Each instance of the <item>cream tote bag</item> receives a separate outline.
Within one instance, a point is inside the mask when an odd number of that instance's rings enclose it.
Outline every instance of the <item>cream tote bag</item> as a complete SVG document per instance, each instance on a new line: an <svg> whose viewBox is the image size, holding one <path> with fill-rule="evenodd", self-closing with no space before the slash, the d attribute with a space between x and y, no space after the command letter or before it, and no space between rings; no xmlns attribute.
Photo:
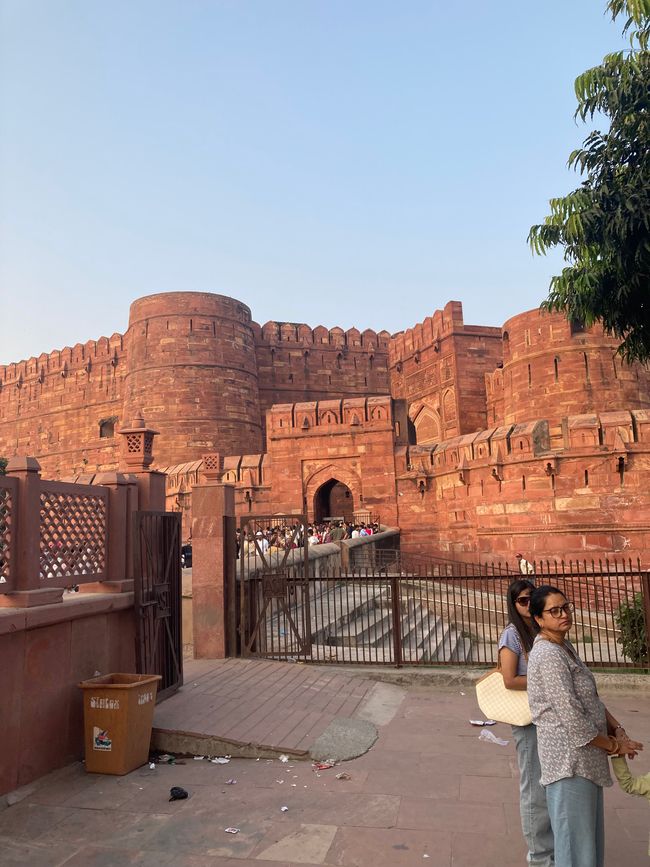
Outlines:
<svg viewBox="0 0 650 867"><path fill-rule="evenodd" d="M528 699L527 690L514 690L506 688L499 665L496 669L482 676L476 683L476 692L478 704L483 714L489 719L518 726L525 726L531 724L532 720Z"/></svg>

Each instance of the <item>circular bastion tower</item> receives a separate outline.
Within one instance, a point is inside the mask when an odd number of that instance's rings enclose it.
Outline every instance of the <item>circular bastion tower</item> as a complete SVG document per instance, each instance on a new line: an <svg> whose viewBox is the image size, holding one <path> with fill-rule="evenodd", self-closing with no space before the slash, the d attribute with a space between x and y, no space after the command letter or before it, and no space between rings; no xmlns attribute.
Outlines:
<svg viewBox="0 0 650 867"><path fill-rule="evenodd" d="M160 433L154 448L155 466L164 467L201 458L206 452L215 451L225 454L258 453L262 447L262 424L259 399L255 345L250 308L234 299L212 293L192 292L169 292L139 298L131 305L128 331L126 335L127 363L122 420L128 425L141 409L146 423Z"/></svg>
<svg viewBox="0 0 650 867"><path fill-rule="evenodd" d="M627 365L615 351L620 341L606 335L599 325L587 328L578 323L570 323L563 314L544 312L537 309L511 317L503 326L503 418L506 423L519 423L539 418L557 421L566 416L608 411L650 408L650 370L639 364Z"/></svg>

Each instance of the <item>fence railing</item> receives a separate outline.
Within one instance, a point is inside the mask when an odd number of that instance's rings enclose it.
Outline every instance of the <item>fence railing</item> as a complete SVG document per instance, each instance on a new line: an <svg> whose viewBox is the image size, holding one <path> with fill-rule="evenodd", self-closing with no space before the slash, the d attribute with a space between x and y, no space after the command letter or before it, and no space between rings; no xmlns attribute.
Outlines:
<svg viewBox="0 0 650 867"><path fill-rule="evenodd" d="M265 657L345 664L434 665L491 666L497 662L499 636L507 621L506 591L513 575L488 574L484 563L481 574L430 574L424 570L406 574L388 570L366 569L351 573L338 570L311 580L290 571L270 589L263 574L247 582L247 618L259 626L250 652ZM645 613L643 627L648 636L649 587L648 573L618 565L609 572L553 573L554 583L575 605L574 624L569 636L584 662L595 668L649 668L647 644L641 655L631 656L622 643L620 612L635 607L640 602Z"/></svg>
<svg viewBox="0 0 650 867"><path fill-rule="evenodd" d="M11 591L13 587L14 565L16 556L15 551L17 507L17 480L6 476L0 476L0 592L4 593Z"/></svg>
<svg viewBox="0 0 650 867"><path fill-rule="evenodd" d="M126 580L130 574L129 561L130 556L128 518L138 504L137 482L132 478L118 473L106 474L100 484L84 484L42 479L37 460L29 458L16 458L14 466L7 475L0 476L0 598L0 607L31 602L22 594L48 590L50 594L39 593L39 604L47 604L61 598L60 590L84 584Z"/></svg>
<svg viewBox="0 0 650 867"><path fill-rule="evenodd" d="M46 586L61 587L106 580L107 552L108 491L106 487L40 480L40 495L39 574Z"/></svg>

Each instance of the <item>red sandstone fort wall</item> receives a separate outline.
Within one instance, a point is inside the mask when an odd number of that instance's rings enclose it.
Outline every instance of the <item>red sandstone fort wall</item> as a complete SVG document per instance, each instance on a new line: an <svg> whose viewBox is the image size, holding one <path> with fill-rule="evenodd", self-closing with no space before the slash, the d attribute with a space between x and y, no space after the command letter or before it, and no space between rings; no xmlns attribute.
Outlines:
<svg viewBox="0 0 650 867"><path fill-rule="evenodd" d="M522 551L530 559L570 559L624 555L646 559L650 544L650 504L647 493L647 475L650 468L650 412L640 410L568 417L563 424L563 448L551 450L548 420L538 420L519 425L506 425L438 444L435 448L411 447L397 466L397 483L402 549L415 553L447 552L450 556L489 561Z"/></svg>
<svg viewBox="0 0 650 867"><path fill-rule="evenodd" d="M110 436L100 436L100 423L105 421L104 433L110 433L110 423L117 427L122 412L122 388L127 369L124 339L120 334L104 337L20 362L0 367L0 455L8 457L17 454L37 456L44 473L53 478L88 469L108 470L117 468L117 440Z"/></svg>
<svg viewBox="0 0 650 867"><path fill-rule="evenodd" d="M262 327L256 326L256 347L260 402L263 414L275 404L325 400L335 397L364 396L370 394L386 394L389 390L388 363L388 348L390 336L386 330L378 333L369 329L362 332L355 328L344 331L338 327L329 329L319 326L313 329L304 324L292 323L268 322Z"/></svg>
<svg viewBox="0 0 650 867"><path fill-rule="evenodd" d="M221 459L222 481L236 486L236 514L307 513L310 520L314 519L318 492L332 481L343 483L351 493L349 511L366 510L379 516L383 524L396 526L397 516L394 458L395 444L404 442L407 419L405 405L386 396L277 405L267 413L268 454L226 456ZM176 496L187 475L187 467L177 467L170 470L169 503ZM334 509L341 506L335 495Z"/></svg>
<svg viewBox="0 0 650 867"><path fill-rule="evenodd" d="M650 407L650 371L639 364L627 365L616 353L618 341L603 334L602 328L595 327L584 329L571 325L564 316L533 310L511 318L503 325L503 367L486 376L487 390L487 415L489 424L516 423L532 418L544 417L556 426L564 416L590 412L599 409L619 410Z"/></svg>
<svg viewBox="0 0 650 867"><path fill-rule="evenodd" d="M249 308L234 299L210 293L162 293L140 299L132 304L128 331L0 368L0 455L29 454L38 458L47 474L56 477L77 472L115 469L117 465L117 441L109 436L100 437L100 423L111 419L115 430L142 411L148 423L160 432L155 455L158 467L196 459L213 449L225 454L260 451L264 441L264 413L275 403L386 393L388 389L387 354L389 332L310 328L306 325L271 322L262 327L252 321Z"/></svg>
<svg viewBox="0 0 650 867"><path fill-rule="evenodd" d="M394 336L389 346L389 364L392 395L408 400L410 416L414 424L418 442L433 442L485 427L487 423L485 380L485 372L492 371L501 360L501 331L497 328L464 325L462 307L459 302L449 302L442 311L437 311L418 325Z"/></svg>
<svg viewBox="0 0 650 867"><path fill-rule="evenodd" d="M125 380L124 417L129 420L141 409L148 424L160 432L156 445L157 465L173 464L180 457L187 461L199 458L208 451L219 450L225 454L243 450L252 451L261 449L262 435L253 326L249 308L234 299L209 293L165 293L141 298L131 306L128 334L128 372Z"/></svg>

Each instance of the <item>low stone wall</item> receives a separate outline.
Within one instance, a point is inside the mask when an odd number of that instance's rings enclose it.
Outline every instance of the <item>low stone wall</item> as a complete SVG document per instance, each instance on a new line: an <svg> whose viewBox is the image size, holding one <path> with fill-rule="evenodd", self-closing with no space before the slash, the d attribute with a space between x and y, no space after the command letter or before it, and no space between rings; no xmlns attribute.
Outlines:
<svg viewBox="0 0 650 867"><path fill-rule="evenodd" d="M343 567L349 569L372 569L381 564L381 560L376 555L376 551L393 550L400 551L400 530L396 528L384 528L381 532L368 536L362 536L354 539L344 540L341 543Z"/></svg>
<svg viewBox="0 0 650 867"><path fill-rule="evenodd" d="M31 608L0 609L0 781L0 794L12 791L59 767L83 757L84 750L82 693L77 683L98 673L135 672L135 623L132 593L114 594L66 594L62 603Z"/></svg>

